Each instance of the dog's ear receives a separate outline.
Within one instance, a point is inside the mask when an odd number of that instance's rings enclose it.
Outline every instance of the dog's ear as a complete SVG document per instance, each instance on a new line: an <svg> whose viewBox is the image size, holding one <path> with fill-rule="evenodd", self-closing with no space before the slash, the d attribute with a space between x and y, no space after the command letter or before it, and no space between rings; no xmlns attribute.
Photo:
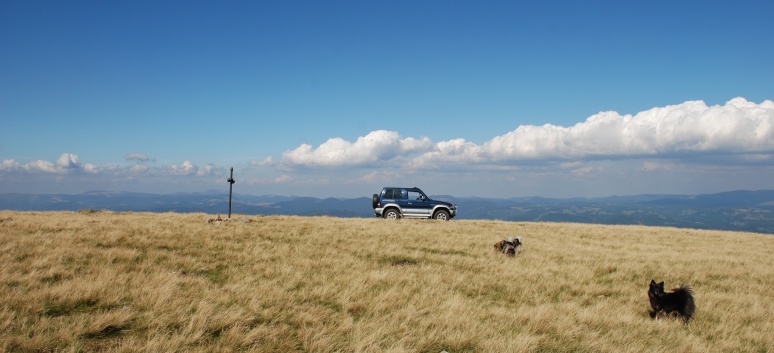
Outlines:
<svg viewBox="0 0 774 353"><path fill-rule="evenodd" d="M650 285L652 286L656 285L656 283L652 278Z"/></svg>

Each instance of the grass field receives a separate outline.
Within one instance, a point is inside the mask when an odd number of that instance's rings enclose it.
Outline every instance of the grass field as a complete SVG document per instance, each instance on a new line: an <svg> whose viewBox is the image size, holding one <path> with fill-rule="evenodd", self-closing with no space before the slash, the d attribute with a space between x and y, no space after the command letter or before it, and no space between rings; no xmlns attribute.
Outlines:
<svg viewBox="0 0 774 353"><path fill-rule="evenodd" d="M0 350L8 352L245 352L731 352L774 352L774 259L774 239L772 235L634 226L610 226L558 223L519 223L479 220L442 222L423 220L346 219L325 217L237 216L236 221L209 225L205 214L82 212L0 212ZM665 281L668 289L683 283L693 286L698 312L688 326L673 318L651 319L646 291L650 280ZM525 252L513 259L494 252L492 244L508 236L523 236Z"/></svg>

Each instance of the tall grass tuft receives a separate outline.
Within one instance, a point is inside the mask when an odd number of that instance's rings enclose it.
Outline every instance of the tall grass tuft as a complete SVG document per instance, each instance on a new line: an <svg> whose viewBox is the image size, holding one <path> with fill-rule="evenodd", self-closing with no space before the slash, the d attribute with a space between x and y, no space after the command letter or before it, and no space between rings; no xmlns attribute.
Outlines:
<svg viewBox="0 0 774 353"><path fill-rule="evenodd" d="M774 239L771 235L637 226L608 226L561 223L522 223L476 220L434 221L275 216L242 217L246 222L207 223L208 214L119 213L91 210L75 212L0 212L0 351L211 352L242 351L271 352L727 352L774 352L774 306L770 297L774 290ZM695 292L697 312L690 324L671 318L650 319L647 290L650 280L665 281L669 288L688 283ZM523 236L524 252L513 258L494 251L493 244L508 236Z"/></svg>

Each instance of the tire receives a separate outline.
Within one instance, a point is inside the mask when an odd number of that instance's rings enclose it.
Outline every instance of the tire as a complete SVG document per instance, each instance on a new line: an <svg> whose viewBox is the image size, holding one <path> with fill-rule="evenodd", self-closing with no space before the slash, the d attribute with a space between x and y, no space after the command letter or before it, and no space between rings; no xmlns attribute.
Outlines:
<svg viewBox="0 0 774 353"><path fill-rule="evenodd" d="M393 208L391 208L383 212L383 217L386 219L397 219L401 218L400 214L397 209Z"/></svg>
<svg viewBox="0 0 774 353"><path fill-rule="evenodd" d="M379 201L379 195L377 194L373 194L372 208L376 209L378 205Z"/></svg>
<svg viewBox="0 0 774 353"><path fill-rule="evenodd" d="M450 215L448 211L444 210L439 210L434 214L433 218L439 220L447 221L450 219Z"/></svg>

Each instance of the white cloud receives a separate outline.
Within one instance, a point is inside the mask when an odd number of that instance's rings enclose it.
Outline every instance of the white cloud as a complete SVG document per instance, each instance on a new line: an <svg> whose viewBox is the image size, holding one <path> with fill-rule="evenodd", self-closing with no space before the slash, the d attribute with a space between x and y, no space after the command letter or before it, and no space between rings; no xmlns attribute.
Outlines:
<svg viewBox="0 0 774 353"><path fill-rule="evenodd" d="M735 98L723 106L708 107L703 101L691 101L677 105L650 109L634 116L626 115L622 116L615 112L604 112L591 116L585 121L570 127L548 125L540 126L521 126L516 130L494 138L482 146L490 161L541 159L619 158L623 157L690 154L698 152L727 153L774 151L774 102L766 101L759 105L748 102L742 98Z"/></svg>
<svg viewBox="0 0 774 353"><path fill-rule="evenodd" d="M419 139L409 138L401 139L398 133L393 131L377 130L359 138L354 143L338 138L332 138L315 149L310 145L304 144L293 150L284 152L282 156L282 164L291 166L324 167L351 166L362 165L372 165L380 161L387 161L430 150L434 146L427 136Z"/></svg>
<svg viewBox="0 0 774 353"><path fill-rule="evenodd" d="M194 175L198 172L198 167L191 162L186 160L182 164L178 166L176 165L172 165L168 166L169 172L174 175Z"/></svg>
<svg viewBox="0 0 774 353"><path fill-rule="evenodd" d="M130 161L135 160L141 162L149 161L150 159L149 157L144 154L140 153L130 153L125 156L126 161Z"/></svg>
<svg viewBox="0 0 774 353"><path fill-rule="evenodd" d="M481 147L473 143L460 138L447 141L443 141L435 144L434 149L410 160L407 164L408 167L419 169L432 168L436 165L478 163L483 162L485 158Z"/></svg>
<svg viewBox="0 0 774 353"><path fill-rule="evenodd" d="M178 176L194 176L198 177L215 176L222 176L226 170L210 163L203 166L198 166L189 161L185 161L180 165L172 165L156 167L152 167L139 163L128 165L81 163L77 154L64 153L54 162L39 160L22 164L12 159L3 161L0 165L0 173L50 174L57 175L82 173L96 176L103 175L107 176L128 177L143 175L153 177Z"/></svg>
<svg viewBox="0 0 774 353"><path fill-rule="evenodd" d="M295 178L287 174L283 174L276 177L252 177L245 180L243 184L250 185L266 185L283 184L287 184L291 183L296 182Z"/></svg>
<svg viewBox="0 0 774 353"><path fill-rule="evenodd" d="M63 153L56 162L56 167L64 169L78 169L81 165L78 156L74 154Z"/></svg>
<svg viewBox="0 0 774 353"><path fill-rule="evenodd" d="M221 175L222 169L217 167L214 164L210 163L203 166L204 167L197 168L196 173L197 176L212 176Z"/></svg>
<svg viewBox="0 0 774 353"><path fill-rule="evenodd" d="M75 171L82 170L81 164L77 155L68 153L64 153L54 162L46 161L42 160L32 161L25 164L22 164L12 159L10 160L4 160L2 164L0 164L0 172L17 172L24 171L30 173L57 174L64 174Z"/></svg>
<svg viewBox="0 0 774 353"><path fill-rule="evenodd" d="M267 157L263 160L259 162L260 161L251 161L249 164L253 166L260 166L258 167L267 166L273 166L274 164L273 159L270 155L269 157Z"/></svg>
<svg viewBox="0 0 774 353"><path fill-rule="evenodd" d="M61 168L57 168L55 164L48 161L38 160L26 164L23 169L33 173L38 172L43 173L56 174L63 173L66 171Z"/></svg>
<svg viewBox="0 0 774 353"><path fill-rule="evenodd" d="M372 132L352 143L339 138L332 138L315 149L311 145L305 144L283 154L281 165L323 167L350 166L371 166L378 162L404 163L406 168L429 169L455 166L459 167L504 165L529 161L564 161L653 157L669 158L688 157L698 154L739 155L733 158L770 163L774 149L774 102L768 100L758 104L737 97L723 105L708 106L702 101L690 101L676 105L655 108L633 115L622 115L612 111L595 114L584 121L569 127L547 124L542 126L524 125L479 145L460 138L434 143L426 137L419 139L407 138L401 139L397 132L381 130Z"/></svg>
<svg viewBox="0 0 774 353"><path fill-rule="evenodd" d="M4 160L0 165L0 171L10 172L13 171L17 171L23 169L23 166L19 163L14 160L15 159L12 159L8 160Z"/></svg>
<svg viewBox="0 0 774 353"><path fill-rule="evenodd" d="M737 98L724 105L709 107L699 101L688 102L678 105L652 109L635 115L622 116L614 112L599 113L572 127L564 127L552 125L536 126L521 126L512 132L496 137L480 146L463 140L453 140L436 144L435 150L418 157L410 164L415 167L454 163L498 163L542 159L567 160L597 158L610 159L641 156L676 155L689 155L693 153L753 153L774 151L774 102L766 101L759 105Z"/></svg>
<svg viewBox="0 0 774 353"><path fill-rule="evenodd" d="M142 164L136 164L129 168L129 169L132 174L143 174L148 172L150 168L150 167L147 166Z"/></svg>
<svg viewBox="0 0 774 353"><path fill-rule="evenodd" d="M770 181L758 182L760 171L774 169L774 102L768 100L758 104L737 97L722 105L709 106L698 100L675 105L650 109L634 115L624 115L614 112L601 112L571 126L543 125L523 125L480 144L457 138L436 142L426 138L401 137L396 131L377 130L351 141L333 137L316 147L306 144L285 152L278 161L269 156L261 161L248 161L247 166L275 168L246 168L239 185L251 185L294 193L306 187L310 190L330 190L313 186L345 184L352 190L361 186L397 184L416 185L432 183L469 186L478 183L484 188L500 183L525 190L534 190L548 183L582 182L584 188L593 186L602 188L612 180L645 179L666 175L683 177L675 182L691 188L700 178L751 169L749 180L770 186ZM189 160L175 165L154 165L145 154L128 153L120 164L98 164L81 161L77 154L63 153L53 161L40 160L25 162L10 159L0 162L0 176L5 180L64 180L63 175L79 176L71 180L112 180L118 183L128 180L149 185L172 185L181 188L198 183L224 183L227 169L210 164L198 165ZM437 178L438 174L425 171L444 169L444 180ZM724 184L726 179L718 177L716 184ZM39 179L26 177L39 174Z"/></svg>
<svg viewBox="0 0 774 353"><path fill-rule="evenodd" d="M88 163L86 164L84 164L83 169L86 173L93 174L97 174L100 172L100 168L96 165Z"/></svg>

